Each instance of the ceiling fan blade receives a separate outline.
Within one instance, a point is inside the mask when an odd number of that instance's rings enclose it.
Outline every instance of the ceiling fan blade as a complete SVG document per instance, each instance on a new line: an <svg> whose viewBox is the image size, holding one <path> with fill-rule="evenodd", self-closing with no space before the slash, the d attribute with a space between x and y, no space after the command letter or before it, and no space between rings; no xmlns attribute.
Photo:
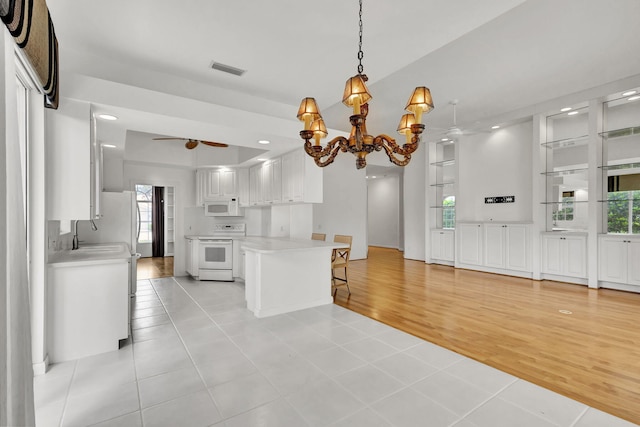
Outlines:
<svg viewBox="0 0 640 427"><path fill-rule="evenodd" d="M193 149L198 145L198 141L194 140L189 140L185 143L185 147L188 149Z"/></svg>
<svg viewBox="0 0 640 427"><path fill-rule="evenodd" d="M204 141L200 140L199 142L205 145L211 146L214 147L228 147L228 144L216 142L208 141Z"/></svg>
<svg viewBox="0 0 640 427"><path fill-rule="evenodd" d="M153 140L187 140L186 138L170 137L156 137L158 138L153 138Z"/></svg>

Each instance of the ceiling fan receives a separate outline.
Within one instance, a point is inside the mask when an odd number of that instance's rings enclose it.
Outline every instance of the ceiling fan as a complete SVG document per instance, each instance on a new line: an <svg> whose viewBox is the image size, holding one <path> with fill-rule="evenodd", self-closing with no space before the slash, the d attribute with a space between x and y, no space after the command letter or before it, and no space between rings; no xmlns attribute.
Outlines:
<svg viewBox="0 0 640 427"><path fill-rule="evenodd" d="M220 148L228 147L228 144L218 142L208 141L201 140L188 138L166 137L157 137L152 140L178 140L187 141L184 146L188 149L193 149L200 143L213 147L222 147Z"/></svg>
<svg viewBox="0 0 640 427"><path fill-rule="evenodd" d="M469 135L475 133L475 132L463 130L457 126L457 114L456 107L459 101L458 99L454 99L448 103L453 106L453 122L452 126L447 129L444 134L449 140L457 142L460 137L464 135Z"/></svg>

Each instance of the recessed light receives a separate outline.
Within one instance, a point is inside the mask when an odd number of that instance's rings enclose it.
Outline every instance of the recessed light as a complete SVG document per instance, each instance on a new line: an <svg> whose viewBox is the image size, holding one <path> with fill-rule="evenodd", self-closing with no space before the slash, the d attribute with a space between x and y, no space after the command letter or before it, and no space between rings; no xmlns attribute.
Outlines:
<svg viewBox="0 0 640 427"><path fill-rule="evenodd" d="M258 158L257 161L265 161L269 159L263 158Z"/></svg>
<svg viewBox="0 0 640 427"><path fill-rule="evenodd" d="M569 115L575 115L580 113L577 111L572 111L567 113Z"/></svg>
<svg viewBox="0 0 640 427"><path fill-rule="evenodd" d="M493 130L498 129L501 127L499 125L495 125L490 129L495 129Z"/></svg>
<svg viewBox="0 0 640 427"><path fill-rule="evenodd" d="M266 140L258 140L259 145L260 144L264 144L265 145L270 143L270 141Z"/></svg>
<svg viewBox="0 0 640 427"><path fill-rule="evenodd" d="M630 96L635 94L638 92L635 90L629 90L631 91L627 91L623 93L622 92L622 96L627 97L625 96Z"/></svg>
<svg viewBox="0 0 640 427"><path fill-rule="evenodd" d="M103 114L98 114L97 117L105 120L109 120L113 121L114 120L118 120L118 117L114 116L115 115Z"/></svg>
<svg viewBox="0 0 640 427"><path fill-rule="evenodd" d="M628 101L634 101L640 99L640 96L638 95L634 96L633 96L629 98L628 97Z"/></svg>
<svg viewBox="0 0 640 427"><path fill-rule="evenodd" d="M111 144L102 144L102 147L111 148L116 148L116 146Z"/></svg>
<svg viewBox="0 0 640 427"><path fill-rule="evenodd" d="M377 176L372 176L373 179L377 178L375 177Z"/></svg>
<svg viewBox="0 0 640 427"><path fill-rule="evenodd" d="M563 108L559 111L564 112L572 110L572 107L565 107Z"/></svg>
<svg viewBox="0 0 640 427"><path fill-rule="evenodd" d="M444 142L449 141L449 138L442 138L441 141Z"/></svg>

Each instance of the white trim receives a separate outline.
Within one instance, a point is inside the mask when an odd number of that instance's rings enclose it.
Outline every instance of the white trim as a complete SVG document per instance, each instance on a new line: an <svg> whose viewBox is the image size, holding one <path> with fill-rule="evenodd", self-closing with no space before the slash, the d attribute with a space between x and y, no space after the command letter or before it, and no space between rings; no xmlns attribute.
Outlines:
<svg viewBox="0 0 640 427"><path fill-rule="evenodd" d="M15 67L16 75L27 89L37 91L41 94L44 94L43 86L28 58L20 48L16 46L14 50L15 56Z"/></svg>

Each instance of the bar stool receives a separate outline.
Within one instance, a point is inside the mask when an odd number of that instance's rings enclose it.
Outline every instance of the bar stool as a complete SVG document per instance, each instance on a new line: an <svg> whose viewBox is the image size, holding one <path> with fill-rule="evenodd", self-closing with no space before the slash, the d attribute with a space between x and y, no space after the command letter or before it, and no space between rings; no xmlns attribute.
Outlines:
<svg viewBox="0 0 640 427"><path fill-rule="evenodd" d="M351 294L348 282L348 278L347 271L349 260L352 241L352 236L344 235L334 235L334 243L344 243L346 247L333 249L331 266L332 270L332 286L334 290L333 295L335 296L338 286L346 285L349 295ZM336 276L336 270L339 270L344 268L344 278ZM344 282L339 284L335 281Z"/></svg>
<svg viewBox="0 0 640 427"><path fill-rule="evenodd" d="M314 240L325 241L326 239L326 234L322 233L312 233L311 239Z"/></svg>

